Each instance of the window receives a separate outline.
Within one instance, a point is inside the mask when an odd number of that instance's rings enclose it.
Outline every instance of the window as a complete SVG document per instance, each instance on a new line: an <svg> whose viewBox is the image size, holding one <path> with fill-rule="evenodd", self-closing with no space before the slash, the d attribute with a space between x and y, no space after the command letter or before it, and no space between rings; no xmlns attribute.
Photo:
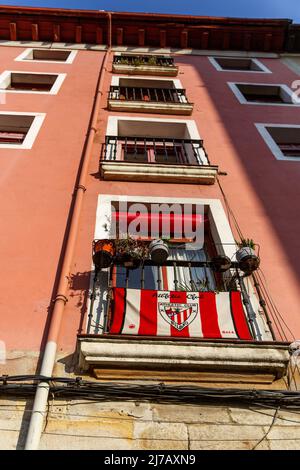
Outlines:
<svg viewBox="0 0 300 470"><path fill-rule="evenodd" d="M215 247L212 240L208 219L205 224L205 243L203 248L197 250L187 249L185 243L170 243L170 253L168 259L168 263L161 266L149 265L145 264L137 269L126 269L126 267L120 265L115 267L115 275L116 287L136 289L161 290L188 291L192 290L197 291L211 291L217 289L217 284L219 290L225 290L224 279L214 273L211 268L196 266L195 263L208 262L215 253Z"/></svg>
<svg viewBox="0 0 300 470"><path fill-rule="evenodd" d="M255 124L258 130L273 154L277 160L294 161L300 161L300 125L291 126L293 125L269 124Z"/></svg>
<svg viewBox="0 0 300 470"><path fill-rule="evenodd" d="M124 161L137 162L161 163L168 164L196 164L196 152L190 140L171 139L151 138L133 138L127 137L124 139L118 139L121 144L121 154L119 155ZM196 140L193 144L196 145ZM198 145L201 145L200 140Z"/></svg>
<svg viewBox="0 0 300 470"><path fill-rule="evenodd" d="M216 166L210 164L201 139L194 121L190 120L163 119L151 118L137 118L110 116L108 120L105 143L102 148L100 163L100 174L103 179L112 180L153 181L199 184L214 184L218 170Z"/></svg>
<svg viewBox="0 0 300 470"><path fill-rule="evenodd" d="M297 106L293 100L293 92L287 85L281 84L267 84L245 83L236 83L228 82L229 86L241 104L275 105L280 106L285 106L289 105L293 106Z"/></svg>
<svg viewBox="0 0 300 470"><path fill-rule="evenodd" d="M0 89L6 92L29 93L38 93L57 94L62 83L65 78L66 74L53 74L29 72L5 71L0 76Z"/></svg>
<svg viewBox="0 0 300 470"><path fill-rule="evenodd" d="M182 88L181 81L174 79L156 78L126 77L121 77L113 76L108 99L108 105L109 109L118 111L147 112L169 114L191 114L193 109L193 104L189 102L186 94L186 90Z"/></svg>
<svg viewBox="0 0 300 470"><path fill-rule="evenodd" d="M160 120L154 119L118 118L110 117L108 121L106 144L104 150L104 160L120 160L148 162L173 163L196 165L208 163L207 157L203 147L203 143L198 134L194 121L170 120L164 119Z"/></svg>
<svg viewBox="0 0 300 470"><path fill-rule="evenodd" d="M45 114L39 113L18 113L2 112L0 115L0 148L23 149L30 149L32 146L35 139L44 119Z"/></svg>
<svg viewBox="0 0 300 470"><path fill-rule="evenodd" d="M73 51L61 49L39 49L31 48L27 49L22 53L15 59L16 61L45 62L53 62L69 64L72 63L78 51Z"/></svg>
<svg viewBox="0 0 300 470"><path fill-rule="evenodd" d="M251 58L231 57L210 57L208 58L215 68L219 71L229 71L246 72L250 72L271 73L271 71L263 64L258 60Z"/></svg>
<svg viewBox="0 0 300 470"><path fill-rule="evenodd" d="M225 302L229 292L241 290L245 292L244 281L237 277L235 268L230 269L230 263L235 260L235 253L237 249L220 202L216 200L204 200L186 199L179 202L171 198L119 198L112 196L101 196L99 200L95 238L99 240L108 238L117 239L120 232L124 234L129 233L134 236L135 225L130 225L135 218L138 211L143 210L138 231L140 243L148 243L154 238L163 238L168 234L169 256L159 265L147 256L139 265L130 263L127 257L123 258L117 257L107 272L107 276L101 275L98 282L107 288L108 284L113 288L119 289L161 291L174 291L180 293L194 292L211 294L216 297L216 302ZM198 244L194 244L191 238L182 238L182 233L187 236L185 229L186 217L193 220L193 231L196 219L202 230L197 233ZM99 315L100 309L105 316L105 310L110 307L107 303L107 296L102 294L97 297L101 305L90 305L99 321ZM219 255L226 255L229 265L222 270L214 269L212 262ZM257 324L251 333L261 339L261 334L266 332L266 326L257 314ZM259 305L256 297L250 294L253 309L257 312ZM236 334L231 327L230 332L225 329L223 335L234 338ZM196 209L197 203L201 204L202 210ZM189 204L187 212L183 201ZM153 211L153 203L159 206ZM153 232L153 221L157 223ZM94 329L90 323L91 333ZM104 321L108 321L109 314ZM182 212L177 208L182 207ZM242 308L240 303L240 312Z"/></svg>
<svg viewBox="0 0 300 470"><path fill-rule="evenodd" d="M172 380L169 375L178 376L178 369L185 375L193 371L198 380L207 381L207 373L213 372L216 383L227 381L230 363L230 382L252 383L252 377L259 375L265 383L271 383L286 373L289 358L287 345L274 342L259 304L250 280L246 287L248 293L241 287L247 301L243 305L241 291L234 289L234 282L238 282L236 270L221 277L233 280L230 284L220 283L216 273L211 271L204 260L210 258L213 247L231 260L235 260L236 246L221 201L214 199L196 199L156 198L137 196L102 195L98 197L95 240L107 240L108 226L117 203L170 204L203 204L204 222L207 226L204 247L192 256L178 245L173 247L170 240L170 260L159 266L150 264L125 270L113 260L109 267L101 270L97 274L92 270L87 313L87 333L78 335L79 367L84 370L93 370L97 378L112 380L150 379L155 381ZM250 317L245 313L251 303L253 310ZM209 233L213 239L211 246ZM125 215L127 209L122 208Z"/></svg>
<svg viewBox="0 0 300 470"><path fill-rule="evenodd" d="M185 90L183 89L180 81L175 79L150 79L135 77L137 78L129 77L118 77L114 76L112 80L111 93L111 98L127 100L137 100L171 102L187 102L187 99L185 95Z"/></svg>

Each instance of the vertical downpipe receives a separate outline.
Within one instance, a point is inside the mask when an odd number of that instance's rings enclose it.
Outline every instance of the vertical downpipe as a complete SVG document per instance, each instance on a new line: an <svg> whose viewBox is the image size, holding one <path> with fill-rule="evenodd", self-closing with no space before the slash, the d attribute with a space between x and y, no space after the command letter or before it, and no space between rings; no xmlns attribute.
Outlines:
<svg viewBox="0 0 300 470"><path fill-rule="evenodd" d="M83 158L83 162L78 185L76 189L74 206L61 273L56 297L54 301L54 306L46 345L41 366L40 375L47 377L51 377L55 363L57 348L57 344L64 308L67 301L68 283L68 279L71 267L77 235L82 204L90 159L94 138L96 131L97 117L99 112L101 99L103 94L102 89L104 77L111 46L111 13L106 11L108 18L108 47L101 65L93 107L90 126L88 132L86 149ZM25 446L25 450L34 450L38 449L43 427L44 417L46 413L49 390L49 383L43 381L38 384L35 397L27 436Z"/></svg>

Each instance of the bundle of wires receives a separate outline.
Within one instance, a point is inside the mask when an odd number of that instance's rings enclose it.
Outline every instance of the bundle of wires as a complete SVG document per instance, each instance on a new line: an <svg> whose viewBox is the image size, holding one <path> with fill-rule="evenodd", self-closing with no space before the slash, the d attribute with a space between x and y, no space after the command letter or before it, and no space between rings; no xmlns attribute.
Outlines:
<svg viewBox="0 0 300 470"><path fill-rule="evenodd" d="M98 402L115 400L136 401L150 401L162 403L187 404L196 404L212 403L216 404L233 403L253 404L284 408L300 409L300 392L287 390L265 390L225 388L211 388L191 386L175 386L162 383L156 384L129 384L86 381L81 378L48 377L29 375L27 376L1 376L0 381L0 395L9 396L27 397L34 396L37 384L41 381L49 383L51 396L56 398L69 399L77 399L81 398Z"/></svg>

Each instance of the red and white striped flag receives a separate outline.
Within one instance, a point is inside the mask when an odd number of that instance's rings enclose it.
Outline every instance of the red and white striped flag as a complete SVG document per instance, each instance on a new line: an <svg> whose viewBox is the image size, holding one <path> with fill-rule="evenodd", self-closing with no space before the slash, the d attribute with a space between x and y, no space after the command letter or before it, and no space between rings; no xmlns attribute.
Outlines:
<svg viewBox="0 0 300 470"><path fill-rule="evenodd" d="M247 340L253 340L246 319L240 292L236 291L215 293L208 292L163 291L113 288L113 316L109 334L124 334L133 335L207 338L215 339L220 338L231 338Z"/></svg>

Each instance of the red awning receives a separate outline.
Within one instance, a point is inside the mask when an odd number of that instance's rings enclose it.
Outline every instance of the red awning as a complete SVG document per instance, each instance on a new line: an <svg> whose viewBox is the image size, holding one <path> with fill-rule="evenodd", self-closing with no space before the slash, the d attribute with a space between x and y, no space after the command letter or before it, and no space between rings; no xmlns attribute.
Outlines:
<svg viewBox="0 0 300 470"><path fill-rule="evenodd" d="M170 231L170 235L179 232L183 234L188 231L195 231L198 226L208 220L203 214L183 214L169 213L165 214L161 213L132 213L116 211L112 213L113 220L118 223L122 222L124 227L128 227L131 222L136 221L136 223L140 222L142 227L147 224L149 234L151 230L155 230L158 225L158 228L161 235L163 229Z"/></svg>

